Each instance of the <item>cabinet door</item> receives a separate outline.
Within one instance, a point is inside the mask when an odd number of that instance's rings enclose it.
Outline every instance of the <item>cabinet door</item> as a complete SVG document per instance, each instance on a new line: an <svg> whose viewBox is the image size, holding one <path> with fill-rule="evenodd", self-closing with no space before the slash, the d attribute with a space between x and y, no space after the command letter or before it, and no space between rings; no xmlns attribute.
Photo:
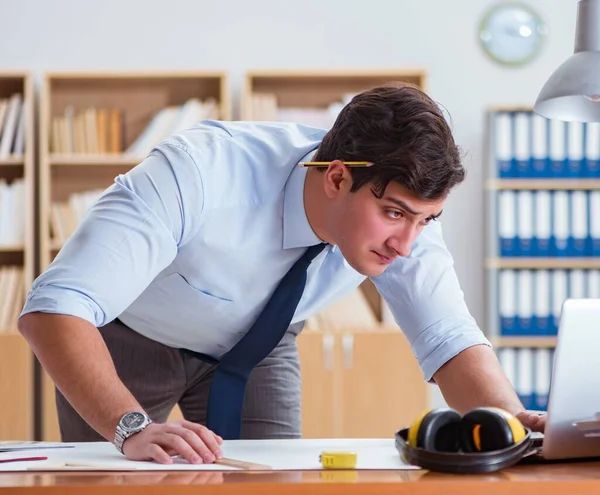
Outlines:
<svg viewBox="0 0 600 495"><path fill-rule="evenodd" d="M412 423L415 419L428 405L427 385L405 337L400 330L362 332L340 335L341 363L343 374L343 409L339 416L343 418L343 436L349 438L392 438L397 430Z"/></svg>
<svg viewBox="0 0 600 495"><path fill-rule="evenodd" d="M41 425L42 429L42 441L57 442L61 441L55 398L55 387L53 381L46 372L42 369L42 389L41 393L42 415Z"/></svg>
<svg viewBox="0 0 600 495"><path fill-rule="evenodd" d="M0 335L0 440L33 440L33 419L34 409L33 386L33 356L25 339L19 333Z"/></svg>
<svg viewBox="0 0 600 495"><path fill-rule="evenodd" d="M333 334L319 331L304 331L297 338L300 360L302 383L302 434L304 438L333 438L340 435L339 426L335 420L336 404L340 399L340 391L339 384L336 388L335 341Z"/></svg>

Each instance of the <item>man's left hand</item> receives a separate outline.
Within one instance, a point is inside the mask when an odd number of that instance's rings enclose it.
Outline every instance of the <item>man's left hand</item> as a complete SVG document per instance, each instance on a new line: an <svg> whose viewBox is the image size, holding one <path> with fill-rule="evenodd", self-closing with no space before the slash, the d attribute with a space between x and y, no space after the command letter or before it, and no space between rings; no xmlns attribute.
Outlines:
<svg viewBox="0 0 600 495"><path fill-rule="evenodd" d="M516 415L516 416L524 426L536 432L544 432L546 420L546 414L541 415L537 413L530 411L522 411Z"/></svg>

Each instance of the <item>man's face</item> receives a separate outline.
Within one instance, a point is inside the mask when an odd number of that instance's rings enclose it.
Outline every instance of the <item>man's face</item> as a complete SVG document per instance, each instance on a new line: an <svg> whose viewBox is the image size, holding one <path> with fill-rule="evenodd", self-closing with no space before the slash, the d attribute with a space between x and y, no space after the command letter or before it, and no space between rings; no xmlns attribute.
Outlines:
<svg viewBox="0 0 600 495"><path fill-rule="evenodd" d="M336 198L333 221L331 230L333 241L339 248L347 262L358 272L369 277L375 277L383 273L389 264L397 257L405 257L410 254L412 244L425 226L436 217L440 215L444 204L444 199L432 202L418 199L397 183L391 181L381 199L376 197L370 185L363 186L357 192L340 191L340 196Z"/></svg>

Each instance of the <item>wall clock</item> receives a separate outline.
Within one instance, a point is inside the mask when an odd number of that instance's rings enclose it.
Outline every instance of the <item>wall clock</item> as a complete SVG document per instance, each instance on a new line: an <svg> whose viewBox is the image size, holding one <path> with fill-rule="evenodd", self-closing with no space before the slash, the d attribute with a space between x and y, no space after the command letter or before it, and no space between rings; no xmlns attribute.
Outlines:
<svg viewBox="0 0 600 495"><path fill-rule="evenodd" d="M503 65L512 66L522 66L533 60L539 54L548 31L547 27L542 18L528 5L518 2L501 2L490 8L485 14L479 26L479 39L485 53L493 60Z"/></svg>

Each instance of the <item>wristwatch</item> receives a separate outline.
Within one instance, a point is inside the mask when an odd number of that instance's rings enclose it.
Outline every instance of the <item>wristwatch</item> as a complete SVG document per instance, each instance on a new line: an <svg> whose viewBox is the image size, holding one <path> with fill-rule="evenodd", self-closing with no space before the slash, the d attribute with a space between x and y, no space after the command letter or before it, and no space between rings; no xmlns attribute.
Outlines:
<svg viewBox="0 0 600 495"><path fill-rule="evenodd" d="M114 445L120 453L123 453L123 445L124 441L135 434L140 432L153 422L148 415L143 412L137 411L133 412L129 412L123 415L117 426L115 434Z"/></svg>

